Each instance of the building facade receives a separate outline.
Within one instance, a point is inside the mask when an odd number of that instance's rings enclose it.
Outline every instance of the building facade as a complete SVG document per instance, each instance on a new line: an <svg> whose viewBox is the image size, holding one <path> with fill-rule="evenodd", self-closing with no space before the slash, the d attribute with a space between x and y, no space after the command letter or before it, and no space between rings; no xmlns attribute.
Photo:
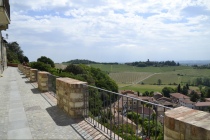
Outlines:
<svg viewBox="0 0 210 140"><path fill-rule="evenodd" d="M0 74L2 73L7 66L7 62L6 47L7 42L2 36L2 32L3 30L7 30L8 28L9 23L10 25L10 9L9 0L0 0Z"/></svg>

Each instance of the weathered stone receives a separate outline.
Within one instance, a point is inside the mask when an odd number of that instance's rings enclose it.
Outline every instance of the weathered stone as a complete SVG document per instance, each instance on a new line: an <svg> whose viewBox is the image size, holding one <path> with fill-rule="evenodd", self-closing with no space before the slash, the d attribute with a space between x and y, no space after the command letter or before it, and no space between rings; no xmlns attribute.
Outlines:
<svg viewBox="0 0 210 140"><path fill-rule="evenodd" d="M58 91L58 98L60 99L62 98L62 103L64 104L64 108L65 112L67 112L70 116L74 118L77 117L82 117L84 110L85 110L84 105L84 97L88 98L86 97L88 96L84 96L84 92L86 89L86 87L82 85L86 84L86 82L82 82L74 79L68 78L57 78L56 81L56 91ZM59 105L61 102L58 102L58 106L61 106ZM68 108L68 112L67 110Z"/></svg>
<svg viewBox="0 0 210 140"><path fill-rule="evenodd" d="M191 109L184 107L180 107L166 112L165 114L165 118L164 131L165 139L175 139L173 140L180 139L190 139L194 140L199 139L204 139L204 140L209 138L210 128L210 122L209 113Z"/></svg>
<svg viewBox="0 0 210 140"><path fill-rule="evenodd" d="M48 74L50 73L46 72L38 72L38 88L43 92L48 91Z"/></svg>

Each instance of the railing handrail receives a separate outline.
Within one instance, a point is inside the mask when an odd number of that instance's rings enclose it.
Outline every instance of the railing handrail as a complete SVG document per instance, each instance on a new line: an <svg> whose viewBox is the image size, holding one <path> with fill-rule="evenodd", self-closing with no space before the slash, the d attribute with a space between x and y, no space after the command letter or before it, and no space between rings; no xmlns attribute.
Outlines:
<svg viewBox="0 0 210 140"><path fill-rule="evenodd" d="M163 106L165 105L162 105L150 102L137 98L129 96L130 95L125 95L111 91L104 89L89 85L85 84L82 84L88 87L94 88L97 89L111 93L116 94L120 96L126 97L129 98L140 101L142 102L151 104L157 106L162 107L168 109L172 109L174 108Z"/></svg>

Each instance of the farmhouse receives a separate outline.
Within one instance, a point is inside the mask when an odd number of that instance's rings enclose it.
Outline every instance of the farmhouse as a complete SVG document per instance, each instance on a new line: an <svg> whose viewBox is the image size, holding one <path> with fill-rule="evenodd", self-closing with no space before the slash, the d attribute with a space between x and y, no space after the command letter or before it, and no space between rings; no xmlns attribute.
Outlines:
<svg viewBox="0 0 210 140"><path fill-rule="evenodd" d="M210 111L210 102L197 102L195 105L195 109L205 111Z"/></svg>
<svg viewBox="0 0 210 140"><path fill-rule="evenodd" d="M170 97L173 103L175 103L180 105L180 101L182 100L189 99L191 98L187 96L180 93L172 93L171 92Z"/></svg>
<svg viewBox="0 0 210 140"><path fill-rule="evenodd" d="M185 100L180 100L179 105L184 106L190 108L192 108L193 110L195 102L193 102L189 99L183 99Z"/></svg>

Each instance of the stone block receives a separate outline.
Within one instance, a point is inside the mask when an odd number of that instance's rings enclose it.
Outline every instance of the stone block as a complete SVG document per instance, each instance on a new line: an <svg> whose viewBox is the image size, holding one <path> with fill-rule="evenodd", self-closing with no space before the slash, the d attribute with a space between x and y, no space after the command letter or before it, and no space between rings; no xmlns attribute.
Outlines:
<svg viewBox="0 0 210 140"><path fill-rule="evenodd" d="M64 109L70 116L74 118L75 117L81 116L82 118L82 113L80 113L84 111L84 91L86 87L86 86L82 85L87 83L86 82L82 82L74 79L68 78L57 78L56 81L56 90L58 94L58 97L61 99L62 96L62 101L64 105ZM68 112L67 112L67 108L68 108ZM60 102L57 103L60 104Z"/></svg>
<svg viewBox="0 0 210 140"><path fill-rule="evenodd" d="M165 118L164 131L165 139L174 139L172 140L181 139L190 139L195 140L200 139L204 139L204 140L209 138L210 128L210 117L208 117L210 114L206 112L195 110L188 108L184 107L180 107L166 112L164 120Z"/></svg>
<svg viewBox="0 0 210 140"><path fill-rule="evenodd" d="M43 91L48 91L48 74L50 73L46 72L38 72L38 87L41 91L45 92Z"/></svg>

